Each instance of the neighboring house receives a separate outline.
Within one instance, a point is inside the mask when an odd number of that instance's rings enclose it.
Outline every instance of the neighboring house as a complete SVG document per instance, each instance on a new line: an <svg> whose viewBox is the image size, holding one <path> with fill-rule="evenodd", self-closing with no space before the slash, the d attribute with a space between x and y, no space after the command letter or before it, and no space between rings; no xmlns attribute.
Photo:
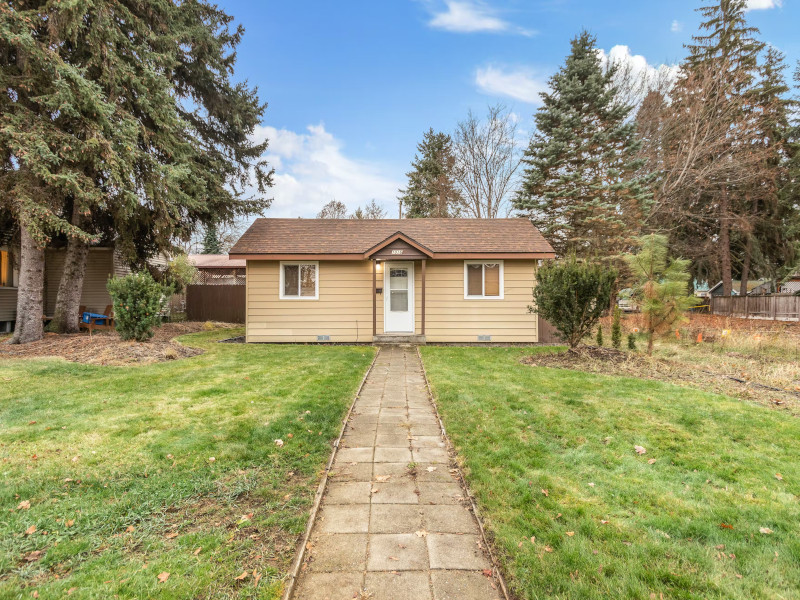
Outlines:
<svg viewBox="0 0 800 600"><path fill-rule="evenodd" d="M203 285L244 285L246 274L246 260L231 259L227 254L189 254L188 261L197 268L197 273L192 283Z"/></svg>
<svg viewBox="0 0 800 600"><path fill-rule="evenodd" d="M617 299L617 304L620 310L626 313L638 312L639 307L633 298L634 289L630 288L625 288L619 291Z"/></svg>
<svg viewBox="0 0 800 600"><path fill-rule="evenodd" d="M80 305L85 306L87 311L102 314L112 301L106 287L107 280L114 276L122 276L132 271L119 257L112 247L91 247L88 253ZM11 247L0 246L0 331L11 331L16 320L18 273L13 266ZM44 300L43 307L45 316L52 316L55 310L58 288L63 271L64 259L66 250L62 248L47 248L45 252ZM163 268L167 261L160 256L150 262L155 266Z"/></svg>
<svg viewBox="0 0 800 600"><path fill-rule="evenodd" d="M767 279L761 279L748 281L747 290L747 295L751 296L756 295L762 295L774 293L775 289L774 281ZM723 283L721 281L709 289L707 295L712 296L723 296ZM736 296L740 295L741 281L732 280L732 295Z"/></svg>
<svg viewBox="0 0 800 600"><path fill-rule="evenodd" d="M539 342L537 315L529 313L538 261L555 257L553 249L528 219L397 219L375 220L292 219L257 219L230 251L231 259L247 260L246 341L251 342L368 342L399 338L422 342Z"/></svg>
<svg viewBox="0 0 800 600"><path fill-rule="evenodd" d="M781 284L779 293L784 294L795 294L800 293L800 272L791 275L786 278Z"/></svg>
<svg viewBox="0 0 800 600"><path fill-rule="evenodd" d="M17 297L17 286L19 278L19 273L14 267L14 261L10 247L0 243L0 332L7 332L11 330L16 319Z"/></svg>

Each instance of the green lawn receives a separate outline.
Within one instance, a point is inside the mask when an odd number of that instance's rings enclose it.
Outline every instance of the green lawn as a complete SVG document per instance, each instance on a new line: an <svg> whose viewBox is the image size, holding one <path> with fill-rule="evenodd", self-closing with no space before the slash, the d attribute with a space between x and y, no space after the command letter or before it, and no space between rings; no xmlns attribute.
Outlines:
<svg viewBox="0 0 800 600"><path fill-rule="evenodd" d="M421 352L449 434L461 454L468 478L514 590L520 599L661 598L800 598L800 420L788 414L720 396L658 382L521 365L519 359L528 353L549 349L425 347ZM646 448L644 456L634 452L635 444Z"/></svg>
<svg viewBox="0 0 800 600"><path fill-rule="evenodd" d="M352 397L375 352L371 348L216 344L216 340L236 334L228 330L185 336L182 342L206 348L206 354L188 359L140 367L93 367L53 359L0 361L0 589L0 598L80 598L278 598L298 534L302 534L319 477ZM165 582L157 580L160 573L170 573ZM246 570L246 579L235 579Z"/></svg>

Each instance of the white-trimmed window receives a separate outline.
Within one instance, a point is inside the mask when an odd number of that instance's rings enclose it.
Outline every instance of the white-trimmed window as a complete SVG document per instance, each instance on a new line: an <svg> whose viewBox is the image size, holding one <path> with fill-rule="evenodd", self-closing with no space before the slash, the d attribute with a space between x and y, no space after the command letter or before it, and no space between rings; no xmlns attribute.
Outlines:
<svg viewBox="0 0 800 600"><path fill-rule="evenodd" d="M464 261L464 295L466 299L503 299L504 273L503 261Z"/></svg>
<svg viewBox="0 0 800 600"><path fill-rule="evenodd" d="M315 300L319 297L318 293L319 277L319 263L315 261L311 262L280 262L280 299L289 299Z"/></svg>

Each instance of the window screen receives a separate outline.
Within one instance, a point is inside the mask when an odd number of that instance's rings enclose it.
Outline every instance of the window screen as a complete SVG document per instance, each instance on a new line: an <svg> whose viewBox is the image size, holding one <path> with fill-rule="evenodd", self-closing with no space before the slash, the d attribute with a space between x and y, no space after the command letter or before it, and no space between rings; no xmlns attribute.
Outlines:
<svg viewBox="0 0 800 600"><path fill-rule="evenodd" d="M496 297L500 295L500 265L496 263L483 265L484 271L484 296Z"/></svg>
<svg viewBox="0 0 800 600"><path fill-rule="evenodd" d="M317 295L317 264L286 264L282 266L283 270L283 285L282 296L285 298L315 298Z"/></svg>
<svg viewBox="0 0 800 600"><path fill-rule="evenodd" d="M468 264L467 268L468 280L468 286L467 294L470 296L480 296L483 294L482 287L482 264Z"/></svg>

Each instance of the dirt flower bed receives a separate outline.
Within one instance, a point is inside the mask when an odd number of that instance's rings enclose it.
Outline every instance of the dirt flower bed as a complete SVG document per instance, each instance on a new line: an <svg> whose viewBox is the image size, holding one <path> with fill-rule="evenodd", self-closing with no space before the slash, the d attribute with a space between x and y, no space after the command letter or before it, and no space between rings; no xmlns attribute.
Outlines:
<svg viewBox="0 0 800 600"><path fill-rule="evenodd" d="M156 329L154 337L147 342L123 341L116 332L96 332L90 336L88 333L70 334L60 334L46 333L43 339L32 343L16 345L9 344L6 340L0 340L0 358L23 358L60 357L72 362L100 365L117 365L146 364L196 356L203 353L202 349L185 346L173 339L178 336L205 330L210 326L202 322L184 322L182 323L167 323ZM236 327L233 325L214 323L212 327Z"/></svg>

